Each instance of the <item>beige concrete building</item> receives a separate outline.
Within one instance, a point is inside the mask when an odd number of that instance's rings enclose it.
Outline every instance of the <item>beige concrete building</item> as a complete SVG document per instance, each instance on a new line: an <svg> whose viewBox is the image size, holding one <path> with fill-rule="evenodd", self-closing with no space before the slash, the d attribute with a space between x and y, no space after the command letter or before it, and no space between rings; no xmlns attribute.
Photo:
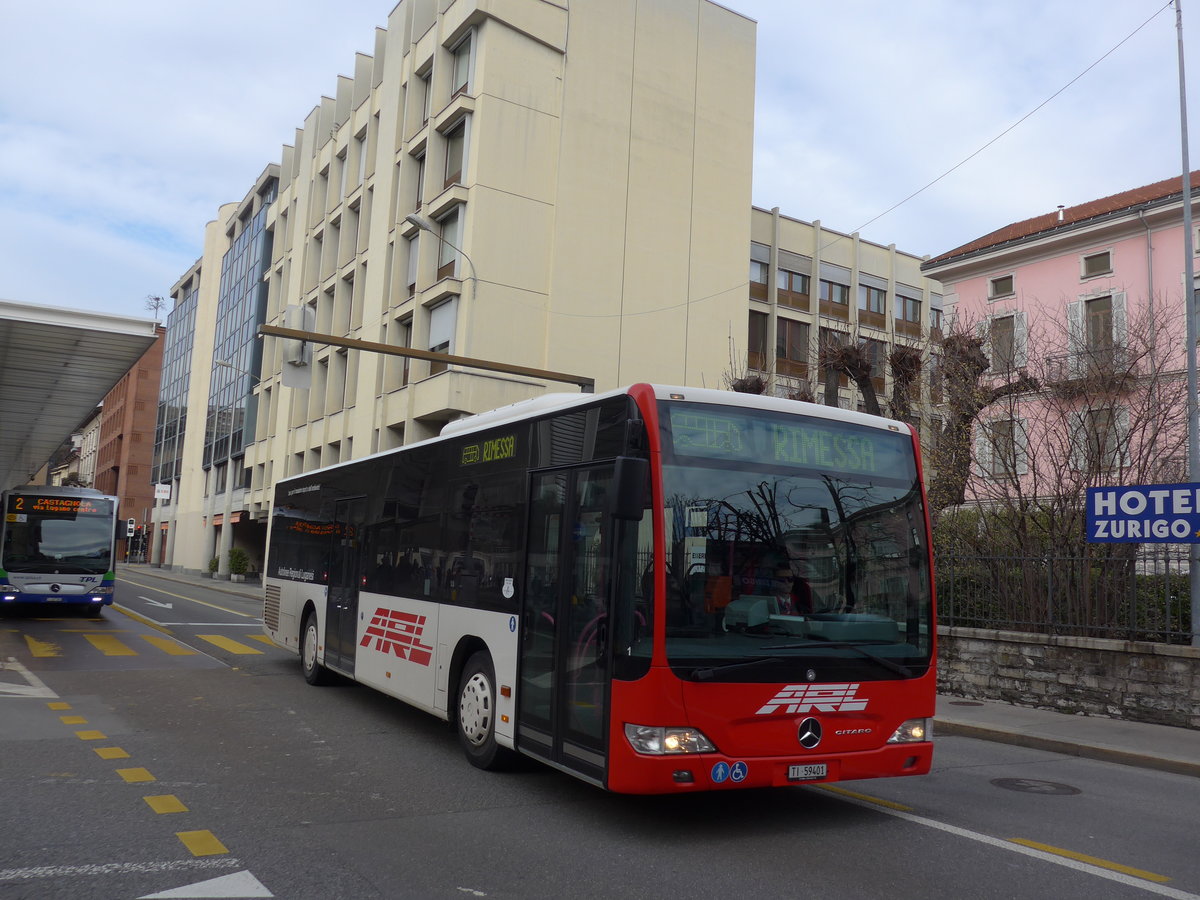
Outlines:
<svg viewBox="0 0 1200 900"><path fill-rule="evenodd" d="M936 386L929 383L931 340L941 337L943 299L940 284L925 277L920 268L924 258L897 250L894 244L885 246L823 227L819 221L807 222L762 209L753 208L749 283L750 313L747 341L735 347L731 362L733 374L761 373L774 393L784 396L806 393L823 402L824 388L817 357L822 340L862 343L876 355L872 381L881 402L892 392L892 376L885 357L890 347L904 344L922 349L927 363L921 385L919 425L924 442L932 440L939 424L930 401L937 403ZM862 407L858 390L843 379L839 391L839 405L845 408Z"/></svg>
<svg viewBox="0 0 1200 900"><path fill-rule="evenodd" d="M375 37L374 54L356 57L353 76L339 77L335 96L322 98L284 151L269 199L261 182L234 208L224 207L213 226L215 244L173 291L177 305L188 291L225 293L254 266L229 263L247 244L238 237L264 211L264 321L334 335L591 377L599 390L637 381L718 386L728 362L729 336L747 333L745 246L749 245L755 23L708 0L576 0L568 6L547 0L401 0ZM219 536L227 517L234 544L261 554L273 483L282 477L432 436L449 420L572 384L313 344L306 388L285 386L291 342L266 337L261 355L230 358L218 333L221 317L200 302L195 317L186 430L177 427L173 462L156 470L176 482L175 500L158 512L167 529L167 565L202 570L222 546ZM246 403L225 396L221 371L245 372ZM208 417L203 442L196 436L200 416ZM224 477L231 456L234 479Z"/></svg>

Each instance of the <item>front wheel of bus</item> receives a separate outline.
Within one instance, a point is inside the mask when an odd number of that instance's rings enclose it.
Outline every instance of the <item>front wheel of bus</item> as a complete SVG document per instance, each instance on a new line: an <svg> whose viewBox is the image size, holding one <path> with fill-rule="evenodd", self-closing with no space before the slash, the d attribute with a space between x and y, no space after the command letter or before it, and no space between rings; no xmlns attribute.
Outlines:
<svg viewBox="0 0 1200 900"><path fill-rule="evenodd" d="M302 632L301 651L302 670L306 681L311 685L318 686L330 683L332 674L318 662L318 629L317 616L311 612L305 620Z"/></svg>
<svg viewBox="0 0 1200 900"><path fill-rule="evenodd" d="M511 760L513 752L498 745L495 737L496 713L496 696L494 668L489 654L481 650L470 657L463 670L459 686L457 713L457 728L459 740L469 761L477 767L488 770L503 769Z"/></svg>

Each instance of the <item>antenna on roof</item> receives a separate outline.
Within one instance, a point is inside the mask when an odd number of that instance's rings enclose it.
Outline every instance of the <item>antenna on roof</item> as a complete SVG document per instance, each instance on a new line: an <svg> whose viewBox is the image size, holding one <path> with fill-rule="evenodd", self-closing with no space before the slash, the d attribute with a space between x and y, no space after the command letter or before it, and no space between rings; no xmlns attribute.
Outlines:
<svg viewBox="0 0 1200 900"><path fill-rule="evenodd" d="M1064 222L1064 205L1059 204L1057 208L1058 210L1058 222Z"/></svg>

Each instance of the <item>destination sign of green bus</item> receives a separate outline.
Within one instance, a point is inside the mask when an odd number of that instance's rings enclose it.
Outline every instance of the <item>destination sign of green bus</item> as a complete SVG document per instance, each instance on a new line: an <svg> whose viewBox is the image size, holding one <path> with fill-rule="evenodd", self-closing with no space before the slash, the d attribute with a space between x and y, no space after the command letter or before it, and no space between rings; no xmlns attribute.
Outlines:
<svg viewBox="0 0 1200 900"><path fill-rule="evenodd" d="M900 435L841 423L825 423L820 419L794 417L787 419L770 416L757 417L725 414L699 410L672 409L671 414L673 449L679 454L731 460L771 460L780 465L845 472L872 474L880 473L899 474L893 467L904 464Z"/></svg>
<svg viewBox="0 0 1200 900"><path fill-rule="evenodd" d="M486 463L510 459L516 455L516 437L512 434L486 440L481 443L465 445L462 449L460 461L461 465L471 465L482 462Z"/></svg>

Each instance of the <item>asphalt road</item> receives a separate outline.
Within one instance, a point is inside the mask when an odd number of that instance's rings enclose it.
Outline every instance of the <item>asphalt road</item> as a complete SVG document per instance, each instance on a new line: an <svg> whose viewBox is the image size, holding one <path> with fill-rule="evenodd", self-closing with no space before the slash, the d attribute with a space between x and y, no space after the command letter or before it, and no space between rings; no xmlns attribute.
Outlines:
<svg viewBox="0 0 1200 900"><path fill-rule="evenodd" d="M120 581L116 602L133 615L108 609L101 620L0 618L0 622L0 900L119 900L156 897L403 898L642 898L663 895L693 898L1127 898L1157 896L1200 898L1200 863L1195 852L1200 780L955 736L939 739L931 776L777 790L644 798L615 796L533 764L503 775L477 771L464 760L448 725L358 685L309 688L295 658L261 641L254 602L137 573Z"/></svg>

